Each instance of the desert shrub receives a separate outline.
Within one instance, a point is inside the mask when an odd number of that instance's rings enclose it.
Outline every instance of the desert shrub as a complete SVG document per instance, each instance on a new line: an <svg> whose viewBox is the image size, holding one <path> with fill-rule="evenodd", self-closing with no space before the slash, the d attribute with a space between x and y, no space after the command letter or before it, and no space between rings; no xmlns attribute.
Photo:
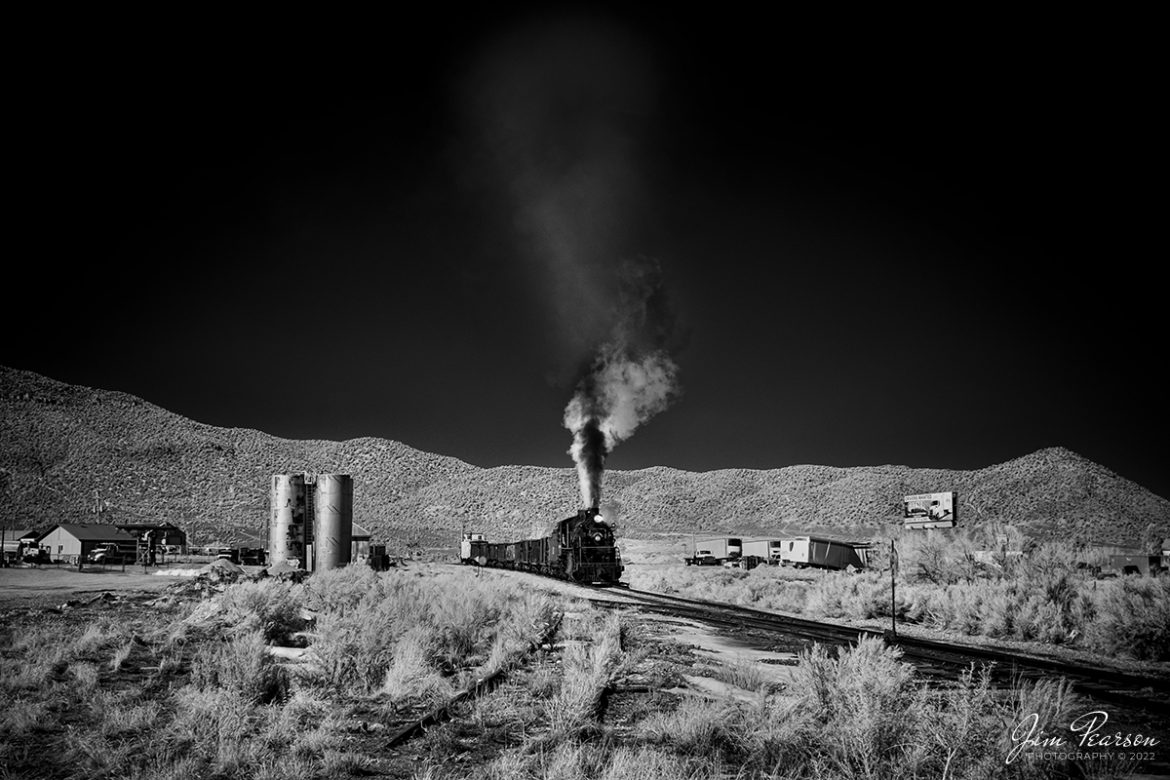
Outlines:
<svg viewBox="0 0 1170 780"><path fill-rule="evenodd" d="M1097 618L1099 609L1090 596L1091 583L1067 572L1033 572L1034 579L1016 581L1003 579L978 581L942 587L910 585L898 588L910 601L904 619L922 623L936 629L964 634L1050 643L1067 643L1076 641Z"/></svg>
<svg viewBox="0 0 1170 780"><path fill-rule="evenodd" d="M288 678L285 672L273 659L269 652L262 633L257 630L224 641L209 643L199 648L192 662L192 684L202 690L225 690L238 696L249 704L269 703L284 695L288 688Z"/></svg>
<svg viewBox="0 0 1170 780"><path fill-rule="evenodd" d="M442 688L428 673L433 672L444 678L461 675L471 678L473 669L485 673L508 663L545 629L555 611L550 598L522 593L515 585L494 579L470 577L467 572L425 578L409 578L393 572L349 578L337 577L320 592L341 593L341 608L333 609L330 602L321 600L310 647L317 667L312 680L338 693L407 692L401 683L408 668L420 674L427 669L429 682L415 693L436 693ZM370 588L363 594L357 593L360 587Z"/></svg>
<svg viewBox="0 0 1170 780"><path fill-rule="evenodd" d="M229 617L229 624L240 630L260 630L267 641L276 644L286 643L293 634L303 629L306 622L301 615L300 595L292 583L271 578L255 582L245 581L230 586L218 597L219 605Z"/></svg>
<svg viewBox="0 0 1170 780"><path fill-rule="evenodd" d="M260 632L266 640L275 644L285 643L307 624L300 614L299 595L292 584L274 579L268 579L257 582L244 581L233 584L214 597L200 602L172 629L168 642L172 644L181 644L194 639Z"/></svg>
<svg viewBox="0 0 1170 780"><path fill-rule="evenodd" d="M1015 614L1016 637L1026 641L1059 642L1065 637L1060 606L1046 600L1042 595L1034 594L1017 603Z"/></svg>
<svg viewBox="0 0 1170 780"><path fill-rule="evenodd" d="M811 717L821 724L825 733L825 746L834 761L862 777L880 777L890 761L906 754L906 737L915 731L915 705L920 695L910 666L901 662L901 650L887 646L879 639L863 637L851 651L841 653L834 659L820 643L801 654L800 661L793 673L793 689L801 692Z"/></svg>
<svg viewBox="0 0 1170 780"><path fill-rule="evenodd" d="M525 593L509 598L508 605L495 629L494 640L487 659L480 669L480 675L488 675L499 669L511 667L526 653L532 644L559 624L561 608L553 599L542 593Z"/></svg>
<svg viewBox="0 0 1170 780"><path fill-rule="evenodd" d="M848 573L844 572L828 572L808 588L803 613L813 617L843 618L861 620L889 616L891 611L890 583L888 577L879 572ZM896 603L900 616L908 610L907 595L903 590L895 590Z"/></svg>
<svg viewBox="0 0 1170 780"><path fill-rule="evenodd" d="M1050 681L1020 685L1007 700L992 684L989 669L968 669L952 687L928 688L916 680L912 669L900 661L900 652L876 639L862 639L856 647L843 649L835 656L819 645L801 655L791 683L795 697L775 697L723 718L727 724L744 724L729 738L742 746L740 776L810 778L961 777L980 780L1009 776L1020 778L1066 776L1071 767L1060 764L1021 764L1008 771L1003 760L1011 746L1010 729L1027 713L1035 712L1045 725L1065 723L1076 704L1065 681Z"/></svg>
<svg viewBox="0 0 1170 780"><path fill-rule="evenodd" d="M639 735L646 743L667 746L684 756L732 758L738 756L742 744L741 733L742 715L740 707L734 701L688 698L681 702L676 709L670 712L652 714L639 724Z"/></svg>
<svg viewBox="0 0 1170 780"><path fill-rule="evenodd" d="M780 612L794 613L798 614L806 611L809 584L805 582L776 579L771 582L761 593L756 605L759 609Z"/></svg>
<svg viewBox="0 0 1170 780"><path fill-rule="evenodd" d="M1087 598L1094 618L1088 625L1085 640L1090 648L1109 655L1123 655L1140 660L1163 661L1170 660L1170 578L1123 577L1101 583Z"/></svg>
<svg viewBox="0 0 1170 780"><path fill-rule="evenodd" d="M384 598L393 581L398 579L396 572L380 573L366 566L347 566L315 573L301 585L303 606L308 609L317 612L346 613L357 608L364 602L379 601Z"/></svg>
<svg viewBox="0 0 1170 780"><path fill-rule="evenodd" d="M984 636L995 638L1015 637L1016 629L1016 609L1017 599L1011 587L988 588L990 591L976 608L978 615L978 633Z"/></svg>
<svg viewBox="0 0 1170 780"><path fill-rule="evenodd" d="M1004 730L1004 706L997 698L989 667L976 668L972 666L961 675L953 687L926 691L917 709L919 738L913 747L912 765L924 767L932 775L940 770L942 777L992 778L1000 776L1005 768L1001 741Z"/></svg>
<svg viewBox="0 0 1170 780"><path fill-rule="evenodd" d="M366 694L381 685L392 660L395 641L394 625L397 609L392 600L388 599L360 611L351 609L323 612L317 617L310 646L313 656L315 672L312 680L338 693L352 690Z"/></svg>

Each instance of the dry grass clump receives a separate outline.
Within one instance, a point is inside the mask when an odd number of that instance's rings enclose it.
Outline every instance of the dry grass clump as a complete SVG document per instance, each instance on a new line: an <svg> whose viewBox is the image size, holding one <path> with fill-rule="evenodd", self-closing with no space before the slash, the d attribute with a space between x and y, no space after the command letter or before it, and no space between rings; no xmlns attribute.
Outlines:
<svg viewBox="0 0 1170 780"><path fill-rule="evenodd" d="M693 698L683 700L673 711L651 715L639 724L639 738L648 744L666 746L681 755L692 757L714 757L724 760L734 759L740 756L742 744L740 737L744 730L741 720L743 712L739 705L731 700L724 701Z"/></svg>
<svg viewBox="0 0 1170 780"><path fill-rule="evenodd" d="M480 676L504 667L552 622L556 607L550 598L524 593L514 585L488 578L472 578L467 571L424 578L403 577L396 572L350 575L345 569L323 573L306 596L319 610L309 644L315 665L304 681L320 685L341 695L381 693L392 698L417 697L436 699Z"/></svg>
<svg viewBox="0 0 1170 780"><path fill-rule="evenodd" d="M267 704L285 696L289 687L288 673L273 660L262 632L257 630L202 646L195 656L191 666L191 683L200 690L224 690L232 693L249 704Z"/></svg>
<svg viewBox="0 0 1170 780"><path fill-rule="evenodd" d="M576 734L592 725L597 717L603 693L620 667L623 658L620 620L617 613L610 613L599 620L595 617L576 621L581 626L587 626L589 639L565 639L562 653L562 679L559 691L550 698L545 707L552 733L559 737Z"/></svg>
<svg viewBox="0 0 1170 780"><path fill-rule="evenodd" d="M381 692L393 700L417 698L429 701L437 701L449 697L453 691L452 683L441 674L434 661L440 640L433 626L421 625L408 629L397 642L394 648L393 656L382 680Z"/></svg>
<svg viewBox="0 0 1170 780"><path fill-rule="evenodd" d="M302 612L303 594L290 582L274 579L256 581L242 581L234 584L215 597L197 603L178 625L178 631L173 632L172 641L185 641L192 632L215 636L260 631L268 642L276 644L286 643L307 624Z"/></svg>

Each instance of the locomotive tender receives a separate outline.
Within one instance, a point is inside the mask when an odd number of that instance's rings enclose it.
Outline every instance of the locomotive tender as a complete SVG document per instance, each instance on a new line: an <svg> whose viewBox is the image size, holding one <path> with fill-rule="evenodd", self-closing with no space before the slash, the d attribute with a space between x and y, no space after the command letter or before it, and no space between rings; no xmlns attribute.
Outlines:
<svg viewBox="0 0 1170 780"><path fill-rule="evenodd" d="M623 571L620 553L616 546L613 529L600 514L597 508L579 510L577 514L556 523L548 536L511 542L493 543L486 541L481 534L463 533L460 556L462 563L526 571L583 583L616 584Z"/></svg>

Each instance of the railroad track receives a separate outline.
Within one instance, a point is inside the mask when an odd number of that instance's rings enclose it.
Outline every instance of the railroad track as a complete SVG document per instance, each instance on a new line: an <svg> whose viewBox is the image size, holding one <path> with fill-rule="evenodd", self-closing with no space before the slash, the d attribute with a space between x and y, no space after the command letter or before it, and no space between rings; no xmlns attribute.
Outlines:
<svg viewBox="0 0 1170 780"><path fill-rule="evenodd" d="M1132 708L1162 710L1170 696L1170 677L1132 673L1014 653L1005 650L938 641L871 629L845 626L767 612L745 607L632 589L608 590L642 609L692 619L735 630L755 630L766 633L777 633L840 646L856 644L861 637L877 637L901 649L904 660L914 665L926 676L952 680L972 665L991 665L992 677L1002 684L1060 676L1066 678L1082 694Z"/></svg>

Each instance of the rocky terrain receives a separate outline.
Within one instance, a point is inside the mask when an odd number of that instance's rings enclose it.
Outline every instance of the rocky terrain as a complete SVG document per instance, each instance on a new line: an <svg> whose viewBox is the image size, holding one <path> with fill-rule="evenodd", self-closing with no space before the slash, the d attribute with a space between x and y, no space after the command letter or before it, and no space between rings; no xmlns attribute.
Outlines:
<svg viewBox="0 0 1170 780"><path fill-rule="evenodd" d="M370 438L343 441L285 440L255 430L218 428L183 418L128 394L64 384L30 372L0 367L0 517L8 528L42 527L57 522L172 522L186 530L191 543L230 539L237 531L261 536L267 523L270 475L303 471L352 474L355 484L354 521L372 531L376 541L452 547L462 526L498 538L543 532L551 522L576 511L578 491L574 469L524 466L481 468L450 457L418 451L398 441ZM892 465L839 468L806 464L771 470L736 469L697 473L663 467L606 473L603 495L619 514L620 533L631 538L713 531L739 532L832 531L857 537L900 524L903 495L950 490L958 492L958 515L961 525L1012 524L1030 536L1132 544L1151 534L1170 537L1170 502L1066 449L1052 448L972 471L921 469Z"/></svg>

